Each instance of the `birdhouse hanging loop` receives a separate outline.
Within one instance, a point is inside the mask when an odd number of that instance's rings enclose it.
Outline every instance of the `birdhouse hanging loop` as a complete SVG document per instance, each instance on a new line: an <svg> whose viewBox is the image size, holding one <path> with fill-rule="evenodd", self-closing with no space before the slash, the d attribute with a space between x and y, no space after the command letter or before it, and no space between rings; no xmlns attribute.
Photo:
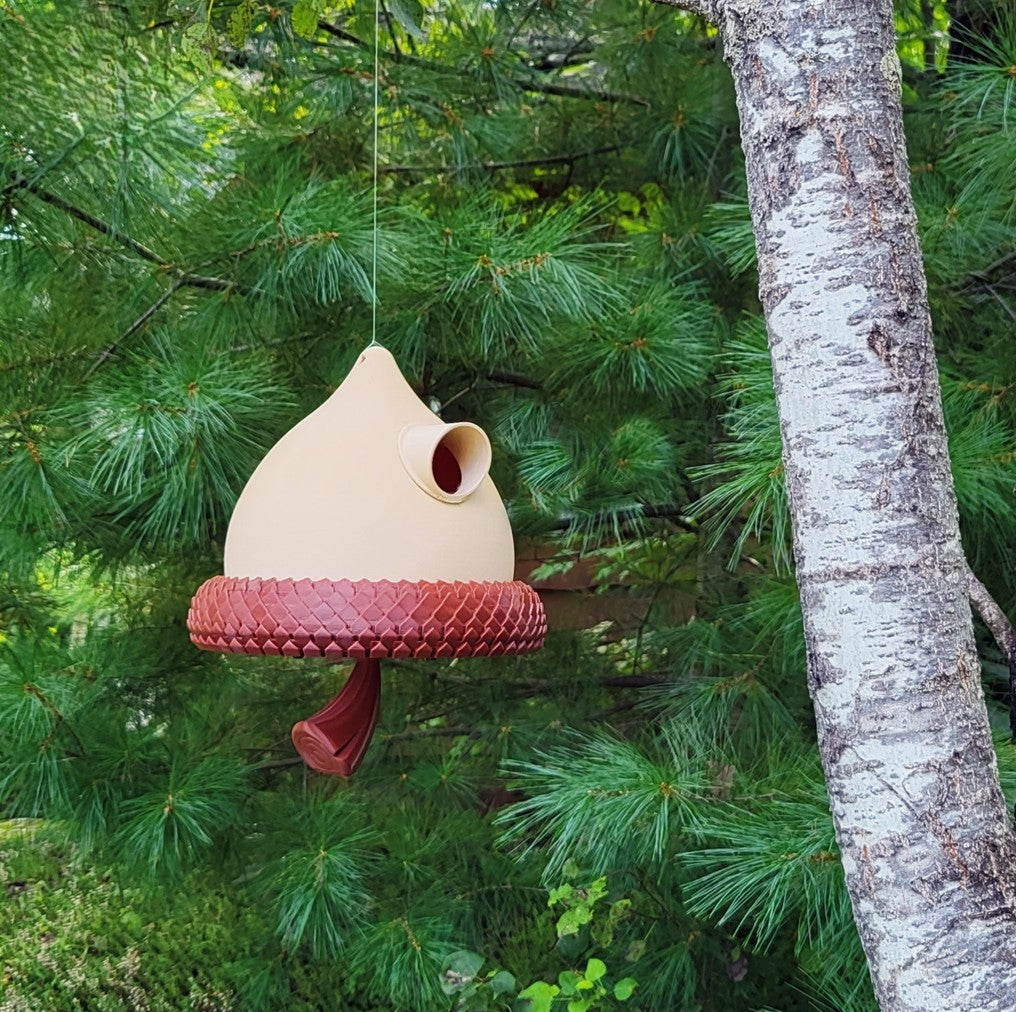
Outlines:
<svg viewBox="0 0 1016 1012"><path fill-rule="evenodd" d="M225 542L224 575L207 580L194 595L187 620L192 642L212 651L356 660L353 672L340 693L322 709L294 726L292 740L305 763L321 772L349 776L361 762L379 714L381 658L478 656L528 652L541 647L547 626L541 603L533 588L513 579L514 545L505 508L488 474L492 449L484 431L471 423L444 423L413 394L388 350L374 344L364 351L334 395L281 438L253 473L236 504Z"/></svg>

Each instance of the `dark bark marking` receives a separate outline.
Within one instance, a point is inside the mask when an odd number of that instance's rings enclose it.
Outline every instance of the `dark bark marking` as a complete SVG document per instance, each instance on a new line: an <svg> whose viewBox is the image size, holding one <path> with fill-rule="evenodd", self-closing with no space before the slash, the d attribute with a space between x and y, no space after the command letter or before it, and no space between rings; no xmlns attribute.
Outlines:
<svg viewBox="0 0 1016 1012"><path fill-rule="evenodd" d="M870 226L870 233L873 237L877 237L881 236L882 232L881 218L878 204L873 195L869 195L869 202Z"/></svg>
<svg viewBox="0 0 1016 1012"><path fill-rule="evenodd" d="M868 346L883 363L890 364L890 354L892 347L890 334L880 323L874 322L869 330L867 341Z"/></svg>
<svg viewBox="0 0 1016 1012"><path fill-rule="evenodd" d="M841 175L849 182L854 181L854 175L851 169L846 148L843 142L843 134L842 129L837 129L832 132L833 139Z"/></svg>
<svg viewBox="0 0 1016 1012"><path fill-rule="evenodd" d="M791 285L774 285L766 288L765 293L760 293L767 309L770 311L778 307L792 290Z"/></svg>

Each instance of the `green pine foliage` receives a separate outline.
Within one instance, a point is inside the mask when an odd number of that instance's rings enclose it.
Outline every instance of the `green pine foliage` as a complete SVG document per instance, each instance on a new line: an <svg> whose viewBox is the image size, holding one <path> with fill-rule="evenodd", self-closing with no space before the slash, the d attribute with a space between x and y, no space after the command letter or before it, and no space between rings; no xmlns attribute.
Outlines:
<svg viewBox="0 0 1016 1012"><path fill-rule="evenodd" d="M478 1009L584 1007L721 1011L762 1008L871 1011L873 1000L845 892L815 747L775 406L731 87L714 32L694 17L644 0L431 3L348 0L84 3L0 0L6 89L0 113L0 890L3 1009ZM542 579L588 579L575 617L533 658L386 663L381 725L363 766L348 784L311 774L293 760L288 729L337 690L342 674L323 662L199 654L183 626L190 593L220 568L223 538L236 495L268 447L335 387L371 336L375 306L378 333L421 396L446 418L478 421L495 442L494 474L518 535L538 544ZM948 4L898 4L908 137L965 547L976 572L1010 614L1016 607L1016 572L1010 559L1016 436L1014 86L1016 22L1008 15L954 28ZM986 629L978 629L993 720L1006 727L1007 673ZM374 24L380 28L377 280L373 283ZM999 734L1004 788L1016 791L1016 752Z"/></svg>

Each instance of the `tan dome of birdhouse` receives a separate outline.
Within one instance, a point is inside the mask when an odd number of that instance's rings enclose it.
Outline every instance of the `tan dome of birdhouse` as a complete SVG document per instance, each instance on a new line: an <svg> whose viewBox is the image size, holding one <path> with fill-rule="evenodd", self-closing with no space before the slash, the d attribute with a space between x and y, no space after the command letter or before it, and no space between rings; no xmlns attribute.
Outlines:
<svg viewBox="0 0 1016 1012"><path fill-rule="evenodd" d="M478 655L525 652L541 646L546 624L539 598L528 585L513 580L514 548L508 516L488 472L491 456L490 442L480 428L468 422L446 423L424 405L409 387L388 350L375 345L366 349L333 395L279 440L251 476L236 505L225 541L224 575L205 582L194 597L187 621L194 643L207 650L355 659L359 662L341 694L323 710L293 727L294 742L308 764L321 771L347 775L358 766L377 718L380 658Z"/></svg>
<svg viewBox="0 0 1016 1012"><path fill-rule="evenodd" d="M235 506L225 545L225 576L296 577L381 580L511 580L515 565L512 533L503 503L487 472L491 457L490 443L481 429L470 423L446 424L423 404L406 382L389 351L377 346L365 349L339 388L323 404L280 439L255 470Z"/></svg>

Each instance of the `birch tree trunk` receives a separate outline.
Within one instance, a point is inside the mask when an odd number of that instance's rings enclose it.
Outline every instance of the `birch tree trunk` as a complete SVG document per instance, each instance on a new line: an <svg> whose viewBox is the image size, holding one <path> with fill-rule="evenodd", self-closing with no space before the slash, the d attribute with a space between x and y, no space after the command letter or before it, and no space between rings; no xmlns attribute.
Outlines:
<svg viewBox="0 0 1016 1012"><path fill-rule="evenodd" d="M900 105L900 74L890 0L672 0L717 23L735 82L760 272L760 290L769 332L808 651L808 674L832 811L856 921L882 1009L942 1012L1016 1010L1016 842L1001 792L980 683L909 176Z"/></svg>

